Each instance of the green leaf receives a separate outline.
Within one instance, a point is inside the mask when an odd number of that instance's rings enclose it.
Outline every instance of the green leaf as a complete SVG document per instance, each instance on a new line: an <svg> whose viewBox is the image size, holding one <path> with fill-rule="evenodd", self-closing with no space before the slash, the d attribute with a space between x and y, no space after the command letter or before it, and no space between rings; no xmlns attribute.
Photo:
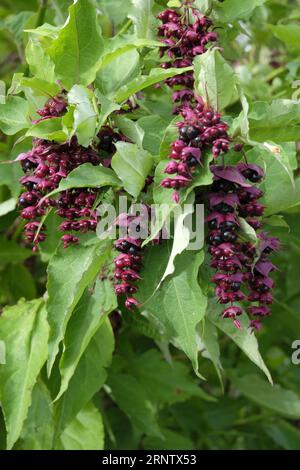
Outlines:
<svg viewBox="0 0 300 470"><path fill-rule="evenodd" d="M210 321L219 329L229 336L254 364L262 370L271 384L272 382L272 378L269 371L264 362L259 351L257 339L249 327L249 320L245 312L239 319L241 326L240 330L236 328L232 321L222 318L221 313L221 306L217 304L214 304L211 300L207 314Z"/></svg>
<svg viewBox="0 0 300 470"><path fill-rule="evenodd" d="M39 379L32 392L32 401L20 438L20 446L22 450L48 450L52 449L52 446L54 431L53 406L51 402L51 396L45 384Z"/></svg>
<svg viewBox="0 0 300 470"><path fill-rule="evenodd" d="M79 144L85 147L88 147L95 135L97 124L97 119L98 115L92 102L93 96L92 92L81 85L74 85L68 93L68 101L70 105L74 105L74 110L73 115L74 121L71 136L76 135Z"/></svg>
<svg viewBox="0 0 300 470"><path fill-rule="evenodd" d="M243 238L244 237L248 240L255 246L258 244L258 240L256 232L247 222L244 218L240 217L238 218Z"/></svg>
<svg viewBox="0 0 300 470"><path fill-rule="evenodd" d="M188 200L182 211L181 210L177 211L174 208L174 229L173 242L171 251L165 271L161 279L158 288L166 277L172 274L175 270L175 258L185 250L188 246L190 242L190 235L189 227L185 226L186 218L192 215L194 211L194 205L195 195L191 193L191 196Z"/></svg>
<svg viewBox="0 0 300 470"><path fill-rule="evenodd" d="M278 414L294 420L300 418L300 398L297 394L290 390L284 389L277 385L272 386L272 385L266 382L256 375L248 375L241 378L234 378L233 383L240 392L252 401L261 406L273 411Z"/></svg>
<svg viewBox="0 0 300 470"><path fill-rule="evenodd" d="M164 159L168 157L171 151L172 150L170 146L172 142L174 142L178 137L179 134L178 127L175 125L182 120L180 116L176 116L170 123L165 130L160 146L160 149L159 154L161 159Z"/></svg>
<svg viewBox="0 0 300 470"><path fill-rule="evenodd" d="M300 51L300 26L297 24L292 24L282 25L269 25L269 27L273 33L275 37L281 41L289 48L293 50Z"/></svg>
<svg viewBox="0 0 300 470"><path fill-rule="evenodd" d="M120 38L112 38L111 42L107 47L106 43L106 49L101 58L99 62L99 70L106 67L113 61L120 56L126 53L130 50L147 47L151 48L152 47L160 47L161 45L160 41L155 41L148 39L136 39L132 40L132 36L128 36L130 37L124 39L120 44Z"/></svg>
<svg viewBox="0 0 300 470"><path fill-rule="evenodd" d="M199 348L202 356L211 360L215 368L219 378L222 386L222 378L221 373L223 368L220 359L220 349L219 345L217 328L215 326L209 319L210 318L206 317L205 318L202 325L201 323L198 329L201 344L200 344Z"/></svg>
<svg viewBox="0 0 300 470"><path fill-rule="evenodd" d="M146 436L143 442L144 445L147 450L170 450L168 449L177 450L194 450L195 446L192 440L187 436L175 431L168 429L161 429L162 438L150 436Z"/></svg>
<svg viewBox="0 0 300 470"><path fill-rule="evenodd" d="M241 19L245 19L249 18L255 8L264 4L267 0L249 0L245 1L235 0L231 0L223 3L216 3L214 6L218 19L224 23L229 23L227 22L235 21Z"/></svg>
<svg viewBox="0 0 300 470"><path fill-rule="evenodd" d="M7 214L15 209L16 205L17 202L15 198L12 198L0 203L0 217Z"/></svg>
<svg viewBox="0 0 300 470"><path fill-rule="evenodd" d="M263 428L267 435L278 445L283 448L287 450L299 450L300 446L300 434L298 429L294 426L283 420L277 420L273 423L269 423L263 424Z"/></svg>
<svg viewBox="0 0 300 470"><path fill-rule="evenodd" d="M116 57L111 61L97 73L96 82L96 86L104 95L113 95L124 85L135 78L140 72L141 65L140 62L140 56L136 49L131 49Z"/></svg>
<svg viewBox="0 0 300 470"><path fill-rule="evenodd" d="M79 362L90 341L106 318L109 313L117 307L116 297L110 281L97 279L93 295L87 291L83 296L69 322L64 339L65 348L60 361L61 385L59 393L56 400L66 391L69 382L74 373ZM112 250L108 247L107 255Z"/></svg>
<svg viewBox="0 0 300 470"><path fill-rule="evenodd" d="M209 103L214 108L220 111L237 99L237 91L236 87L237 79L233 70L225 60L217 49L210 49L203 54L196 57L194 61L195 77L195 84L196 90L200 96L204 96L207 103Z"/></svg>
<svg viewBox="0 0 300 470"><path fill-rule="evenodd" d="M152 85L162 81L166 79L186 72L192 70L192 67L187 67L178 69L174 68L165 69L157 68L151 69L150 74L148 75L140 76L134 79L119 89L115 96L115 100L120 103L128 99L132 95Z"/></svg>
<svg viewBox="0 0 300 470"><path fill-rule="evenodd" d="M143 148L143 142L144 136L145 134L143 130L139 125L139 124L123 116L115 116L114 121L119 130L134 143L138 145L139 147Z"/></svg>
<svg viewBox="0 0 300 470"><path fill-rule="evenodd" d="M290 176L287 171L283 170L282 164L275 158L273 153L269 152L266 148L256 147L247 152L247 158L249 162L258 164L265 168L265 178L261 185L264 195L262 200L262 204L266 205L265 214L267 216L279 213L299 204L300 198L300 178L295 178L295 185L291 184ZM284 165L288 164L291 171L295 169L296 165L295 156L295 145L292 143L283 143L282 145L277 147L280 149L280 154L283 158L283 162L287 162ZM284 191L278 191L279 187L284 188Z"/></svg>
<svg viewBox="0 0 300 470"><path fill-rule="evenodd" d="M23 73L14 73L13 78L12 76L11 84L7 92L8 95L13 95L18 94L22 91L21 82L24 75Z"/></svg>
<svg viewBox="0 0 300 470"><path fill-rule="evenodd" d="M195 372L200 375L198 369L198 352L196 328L198 324L203 318L206 310L207 300L198 283L197 279L199 268L203 261L204 255L202 251L197 253L190 251L186 251L177 257L175 264L175 271L172 277L165 279L160 288L153 294L158 284L166 266L169 254L166 245L155 246L155 250L149 250L145 258L145 266L147 266L147 278L140 280L138 297L142 305L141 310L157 320L162 326L172 340L175 346L183 350L192 362Z"/></svg>
<svg viewBox="0 0 300 470"><path fill-rule="evenodd" d="M142 145L144 149L148 151L153 155L159 155L159 152L161 141L162 140L166 125L165 121L158 115L150 115L152 116L147 116L140 118L137 123L141 129L142 127L144 134Z"/></svg>
<svg viewBox="0 0 300 470"><path fill-rule="evenodd" d="M97 13L95 8L89 0L77 0L69 9L69 16L67 21L63 28L59 31L58 37L53 42L48 51L51 58L55 64L55 72L65 88L69 90L76 84L88 85L95 79L98 66L98 62L102 52L103 44L98 28L96 18Z"/></svg>
<svg viewBox="0 0 300 470"><path fill-rule="evenodd" d="M43 96L47 96L48 98L53 97L59 93L60 92L60 88L57 84L53 83L48 83L50 82L35 77L31 78L23 77L20 83L21 86L30 88L34 91L39 95Z"/></svg>
<svg viewBox="0 0 300 470"><path fill-rule="evenodd" d="M132 19L134 26L134 30L137 38L148 38L156 35L152 32L155 30L155 26L154 17L152 13L153 4L153 0L132 0L132 9L128 16Z"/></svg>
<svg viewBox="0 0 300 470"><path fill-rule="evenodd" d="M106 186L113 186L117 187L122 185L121 181L117 177L115 173L109 168L101 166L95 166L90 163L84 163L70 172L66 178L62 179L57 189L48 194L47 197L50 197L68 189L75 188L82 188L86 187L93 188L100 188Z"/></svg>
<svg viewBox="0 0 300 470"><path fill-rule="evenodd" d="M5 134L9 135L13 135L20 131L20 130L28 128L30 124L29 115L29 106L26 100L22 98L15 96L8 96L5 104L0 104L0 128Z"/></svg>
<svg viewBox="0 0 300 470"><path fill-rule="evenodd" d="M69 247L67 251L60 247L49 263L48 268L48 280L47 284L48 296L47 307L50 330L48 367L49 374L59 349L59 345L63 338L69 320L85 289L95 277L99 271L101 265L106 258L106 243L101 242L87 247L83 246L75 246ZM64 289L60 288L63 284Z"/></svg>
<svg viewBox="0 0 300 470"><path fill-rule="evenodd" d="M171 404L184 401L190 397L195 396L210 401L214 401L214 398L203 391L189 373L189 367L185 364L174 360L171 364L162 358L158 350L150 349L129 362L128 367L130 371L143 386L151 400L160 406L165 403Z"/></svg>
<svg viewBox="0 0 300 470"><path fill-rule="evenodd" d="M43 120L31 126L27 132L25 136L30 136L48 140L53 140L59 142L64 142L67 140L67 136L62 129L62 117L54 117L52 118Z"/></svg>
<svg viewBox="0 0 300 470"><path fill-rule="evenodd" d="M21 264L9 264L5 270L5 275L2 284L4 289L4 287L8 289L10 303L16 303L19 299L24 298L28 300L33 299L37 297L37 292L36 288L35 281L31 273L27 268L27 267Z"/></svg>
<svg viewBox="0 0 300 470"><path fill-rule="evenodd" d="M116 145L117 150L112 159L111 165L117 175L122 181L125 190L134 197L137 197L145 185L145 180L151 170L153 163L153 158L147 151L140 149L137 145L124 142L118 142Z"/></svg>
<svg viewBox="0 0 300 470"><path fill-rule="evenodd" d="M27 44L25 54L26 52L26 60L29 66L31 74L38 79L48 82L50 84L54 85L56 80L54 69L55 69L55 65L47 53L44 49L39 41L33 38L30 38Z"/></svg>
<svg viewBox="0 0 300 470"><path fill-rule="evenodd" d="M104 446L104 429L101 414L92 403L88 403L78 414L74 420L69 424L60 437L60 441L56 449L61 450L103 450Z"/></svg>
<svg viewBox="0 0 300 470"><path fill-rule="evenodd" d="M250 131L249 132L251 139L259 142L272 141L276 135L276 142L291 142L297 140L299 135L300 121L300 101L284 99L278 99L271 102L272 103L262 102L255 102L251 107L248 115Z"/></svg>
<svg viewBox="0 0 300 470"><path fill-rule="evenodd" d="M75 417L80 410L86 405L105 383L107 378L106 370L110 365L114 348L114 334L109 320L106 318L100 327L91 339L79 362L71 379L67 390L55 405L55 415L57 416L56 433L57 438L62 431Z"/></svg>
<svg viewBox="0 0 300 470"><path fill-rule="evenodd" d="M123 373L110 373L108 380L108 385L111 390L111 394L113 399L121 410L127 415L137 430L148 435L157 436L161 436L160 430L156 421L155 410L147 395L146 389L131 375Z"/></svg>
<svg viewBox="0 0 300 470"><path fill-rule="evenodd" d="M98 132L100 129L105 123L110 114L115 111L120 109L120 106L108 99L97 90L96 89L95 93L98 103L101 106L100 113L98 120Z"/></svg>
<svg viewBox="0 0 300 470"><path fill-rule="evenodd" d="M33 255L30 250L23 247L12 240L8 240L0 236L0 263L19 263Z"/></svg>
<svg viewBox="0 0 300 470"><path fill-rule="evenodd" d="M5 341L6 351L6 363L0 366L0 396L2 409L4 413L7 432L7 448L11 449L16 441L19 437L31 402L31 394L38 375L47 357L48 327L46 317L46 311L40 299L29 302L23 301L12 307L6 308L0 318L0 340Z"/></svg>
<svg viewBox="0 0 300 470"><path fill-rule="evenodd" d="M57 39L60 29L61 29L60 26L56 26L46 23L44 23L44 24L34 29L27 29L24 31L33 34L37 36L49 38L53 39Z"/></svg>
<svg viewBox="0 0 300 470"><path fill-rule="evenodd" d="M30 21L33 16L33 11L20 11L14 15L9 15L4 21L4 27L11 35L12 39L16 45L19 53L22 53L24 37L24 30Z"/></svg>

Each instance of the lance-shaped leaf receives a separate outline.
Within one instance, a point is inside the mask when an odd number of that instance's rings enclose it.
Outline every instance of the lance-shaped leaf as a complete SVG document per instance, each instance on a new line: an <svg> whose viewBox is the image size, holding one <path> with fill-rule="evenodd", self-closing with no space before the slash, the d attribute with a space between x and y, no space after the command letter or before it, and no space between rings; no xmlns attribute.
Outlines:
<svg viewBox="0 0 300 470"><path fill-rule="evenodd" d="M55 83L49 83L48 81L44 80L34 77L31 78L23 77L20 82L20 86L29 88L34 91L37 95L44 96L50 98L54 96L59 93L60 89L60 87Z"/></svg>
<svg viewBox="0 0 300 470"><path fill-rule="evenodd" d="M223 319L221 315L221 306L211 301L209 304L209 308L207 313L208 317L213 324L231 338L253 363L262 370L270 382L272 384L272 378L268 369L259 351L257 339L249 327L249 319L245 313L238 318L241 324L241 329L236 328L232 321L228 319Z"/></svg>
<svg viewBox="0 0 300 470"><path fill-rule="evenodd" d="M20 131L20 130L28 128L30 126L29 113L29 106L28 102L24 99L20 97L14 96L9 96L4 104L0 104L0 128L5 134L9 135L13 135Z"/></svg>
<svg viewBox="0 0 300 470"><path fill-rule="evenodd" d="M300 26L297 24L292 24L282 25L270 25L269 26L275 37L281 41L289 48L296 51L300 52Z"/></svg>
<svg viewBox="0 0 300 470"><path fill-rule="evenodd" d="M192 70L192 67L188 67L179 69L173 68L166 69L156 68L152 69L149 75L140 76L132 80L132 81L121 87L115 96L115 100L120 103L126 100L132 95L137 92L152 85L160 82L166 79L186 72Z"/></svg>
<svg viewBox="0 0 300 470"><path fill-rule="evenodd" d="M99 328L90 341L86 349L81 357L74 374L70 380L68 388L64 394L55 405L55 415L57 416L56 433L56 439L66 426L74 419L77 414L92 398L100 389L107 379L107 374L106 370L110 365L114 348L114 334L109 320L105 319L104 323Z"/></svg>
<svg viewBox="0 0 300 470"><path fill-rule="evenodd" d="M300 418L300 396L293 391L282 388L277 385L273 386L262 379L258 376L253 374L239 378L233 377L233 384L239 390L249 399L259 405L267 408L278 414L293 420Z"/></svg>
<svg viewBox="0 0 300 470"><path fill-rule="evenodd" d="M138 38L146 38L154 36L156 34L152 31L155 31L155 21L152 12L153 5L154 1L152 0L132 0L132 9L129 15L133 22L134 26L135 33Z"/></svg>
<svg viewBox="0 0 300 470"><path fill-rule="evenodd" d="M73 375L80 360L92 338L105 320L106 316L117 306L117 300L111 282L107 280L100 280L98 278L92 296L87 290L77 306L76 310L70 320L66 332L64 340L65 348L60 361L61 385L59 393L56 400L66 391L70 380Z"/></svg>
<svg viewBox="0 0 300 470"><path fill-rule="evenodd" d="M101 55L103 47L102 39L99 32L96 19L97 12L95 7L90 0L77 0L69 9L69 16L67 21L63 28L59 31L58 37L53 41L48 51L51 58L55 64L55 72L65 88L69 90L76 84L89 85L95 78L98 66L98 61Z"/></svg>
<svg viewBox="0 0 300 470"><path fill-rule="evenodd" d="M71 423L69 424L60 437L59 442L55 448L59 450L103 450L104 442L104 428L101 415L99 411L92 402L86 405L77 415Z"/></svg>
<svg viewBox="0 0 300 470"><path fill-rule="evenodd" d="M138 123L123 116L116 116L114 119L116 125L120 132L130 139L130 141L131 141L136 144L141 148L143 147L143 139L145 134L143 129L140 127Z"/></svg>
<svg viewBox="0 0 300 470"><path fill-rule="evenodd" d="M54 69L55 69L55 65L39 41L34 38L30 38L27 44L25 52L26 54L26 59L33 77L34 76L38 79L46 81L51 84L54 84L56 80Z"/></svg>
<svg viewBox="0 0 300 470"><path fill-rule="evenodd" d="M223 3L217 3L214 7L214 12L220 22L226 23L241 19L247 19L253 12L253 10L259 6L262 6L267 0L249 0L245 1L235 0L231 0Z"/></svg>
<svg viewBox="0 0 300 470"><path fill-rule="evenodd" d="M211 49L201 55L196 57L194 61L195 77L195 83L196 89L199 95L205 97L205 99L211 106L220 111L230 104L236 99L237 95L236 83L237 79L233 70L225 60L217 49Z"/></svg>
<svg viewBox="0 0 300 470"><path fill-rule="evenodd" d="M125 142L119 142L116 144L117 150L112 159L111 165L117 175L121 180L126 191L134 197L137 197L145 185L145 178L148 176L153 164L153 157L146 151L140 148L136 144L132 144Z"/></svg>
<svg viewBox="0 0 300 470"><path fill-rule="evenodd" d="M97 120L98 114L93 103L93 93L82 85L74 85L68 94L68 101L70 105L74 105L73 118L73 128L70 136L76 135L80 145L87 147L90 145L92 139L94 138L97 125Z"/></svg>
<svg viewBox="0 0 300 470"><path fill-rule="evenodd" d="M30 250L23 247L16 242L12 240L8 240L0 235L0 263L19 263L33 255Z"/></svg>
<svg viewBox="0 0 300 470"><path fill-rule="evenodd" d="M47 303L48 319L50 327L49 353L48 364L48 372L50 373L58 351L60 343L64 336L68 322L74 309L79 301L85 289L98 273L100 268L107 256L107 245L105 241L100 243L88 246L72 246L65 250L60 246L56 253L52 258L48 266L48 278L47 287L49 296Z"/></svg>
<svg viewBox="0 0 300 470"><path fill-rule="evenodd" d="M46 196L49 197L54 196L54 195L71 188L82 188L86 187L93 188L100 188L106 186L113 186L117 187L122 185L122 183L115 174L113 170L102 166L94 166L90 163L84 163L70 172L66 178L62 179L57 189L54 190Z"/></svg>
<svg viewBox="0 0 300 470"><path fill-rule="evenodd" d="M39 379L34 388L32 394L32 400L28 415L23 428L18 445L22 450L48 450L52 449L52 445L55 426L53 412L53 406L50 393L45 384Z"/></svg>
<svg viewBox="0 0 300 470"><path fill-rule="evenodd" d="M177 257L175 263L175 271L172 276L166 278L159 289L155 292L157 286L164 271L170 255L170 248L168 243L160 246L156 246L154 251L151 249L146 253L145 264L147 271L147 275L142 273L142 279L139 283L139 292L138 297L141 303L141 310L156 320L172 341L179 349L183 350L192 362L195 372L200 375L198 368L198 349L196 328L198 324L203 318L206 310L207 300L197 281L199 268L203 261L204 255L202 251L196 253L192 251L186 251Z"/></svg>
<svg viewBox="0 0 300 470"><path fill-rule="evenodd" d="M0 340L5 342L6 357L5 364L0 365L0 397L2 409L5 417L5 421L7 432L7 448L11 449L19 437L31 402L31 394L38 375L47 357L47 345L49 329L46 318L46 311L42 299L27 302L21 301L15 306L6 308L0 318Z"/></svg>
<svg viewBox="0 0 300 470"><path fill-rule="evenodd" d="M110 388L112 398L120 408L129 418L132 422L135 428L141 432L153 436L161 436L160 430L155 415L155 409L148 397L146 389L138 382L134 376L128 374L116 372L118 373L111 373L109 376L108 384Z"/></svg>
<svg viewBox="0 0 300 470"><path fill-rule="evenodd" d="M65 142L67 139L67 134L63 131L62 118L60 117L53 117L55 118L47 119L43 120L31 126L27 131L26 136L30 136L35 137L42 139L53 140L59 142Z"/></svg>
<svg viewBox="0 0 300 470"><path fill-rule="evenodd" d="M300 117L300 104L298 100L278 99L279 100L274 100L270 103L264 102L257 102L253 103L248 114L249 124L249 134L251 139L259 142L272 141L276 135L276 142L291 142L297 140L299 135Z"/></svg>
<svg viewBox="0 0 300 470"><path fill-rule="evenodd" d="M194 193L192 193L184 206L182 211L180 210L176 211L174 208L174 214L175 218L174 223L174 232L172 248L169 258L167 266L163 275L157 288L161 285L165 278L173 273L175 269L175 258L185 250L188 246L190 242L190 230L186 223L186 219L194 212L194 201L195 197Z"/></svg>

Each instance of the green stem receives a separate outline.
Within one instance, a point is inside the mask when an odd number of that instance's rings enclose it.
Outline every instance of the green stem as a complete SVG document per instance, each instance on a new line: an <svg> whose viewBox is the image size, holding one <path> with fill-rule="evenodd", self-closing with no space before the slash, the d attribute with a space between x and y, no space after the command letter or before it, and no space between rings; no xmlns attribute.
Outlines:
<svg viewBox="0 0 300 470"><path fill-rule="evenodd" d="M130 19L129 19L120 30L116 35L116 37L121 35L122 34L123 34L128 31L128 30L132 24L132 20Z"/></svg>
<svg viewBox="0 0 300 470"><path fill-rule="evenodd" d="M41 0L40 2L40 6L38 11L38 15L36 23L36 28L43 24L44 22L47 9L48 4L48 0Z"/></svg>

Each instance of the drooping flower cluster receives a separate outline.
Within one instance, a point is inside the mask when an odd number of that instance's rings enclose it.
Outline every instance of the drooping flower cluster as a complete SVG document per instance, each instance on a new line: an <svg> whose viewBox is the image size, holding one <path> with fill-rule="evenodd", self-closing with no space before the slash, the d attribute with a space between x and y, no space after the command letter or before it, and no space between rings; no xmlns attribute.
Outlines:
<svg viewBox="0 0 300 470"><path fill-rule="evenodd" d="M60 192L57 198L47 198L47 194L58 187L61 179L65 178L72 170L85 163L96 165L102 164L109 167L111 158L116 149L114 143L119 140L124 140L124 136L105 126L99 133L98 152L91 147L85 148L79 145L76 138L72 138L70 142L59 144L52 141L37 139L33 139L33 148L28 152L19 155L18 159L21 163L25 175L19 180L25 189L19 199L19 205L23 208L21 212L21 218L30 221L24 227L24 237L28 242L33 243L35 252L39 243L46 239L45 226L40 226L40 220L51 207L55 209L57 214L64 219L58 228L63 232L67 232L61 237L64 247L78 243L79 239L76 235L80 232L96 231L97 217L94 207L98 190L91 188L73 189ZM50 99L43 108L37 111L41 116L43 120L59 116L66 110L66 103L61 96Z"/></svg>
<svg viewBox="0 0 300 470"><path fill-rule="evenodd" d="M265 174L258 165L242 163L235 166L212 166L214 181L208 198L209 204L209 215L207 219L209 230L208 240L210 253L212 257L211 266L218 271L213 277L212 281L216 284L216 294L221 304L230 304L223 312L223 318L231 318L239 329L240 323L237 317L242 314L242 308L235 302L248 301L251 306L247 309L252 318L251 326L256 329L260 328L260 318L270 314L268 306L273 300L270 290L273 286L273 282L269 275L275 266L266 257L272 252L279 248L279 240L269 237L265 232L258 232L257 237L260 242L257 247L252 243L244 239L241 230L241 217L257 231L261 226L260 218L263 214L264 208L258 201L263 195L262 191L250 183L259 183Z"/></svg>
<svg viewBox="0 0 300 470"><path fill-rule="evenodd" d="M173 9L168 9L161 12L158 16L162 23L159 27L158 32L158 36L163 38L162 41L165 45L160 48L160 56L168 55L169 60L161 64L162 68L167 69L171 67L180 68L191 66L195 56L202 54L206 51L208 43L217 41L218 37L216 33L211 31L212 21L193 8L185 8L183 14ZM173 95L173 101L178 102L182 104L190 102L193 98L194 77L192 70L168 79L165 81L169 87L175 88Z"/></svg>
<svg viewBox="0 0 300 470"><path fill-rule="evenodd" d="M54 117L58 117L62 115L63 115L66 110L67 106L67 103L63 94L54 97L47 101L43 108L37 110L37 115L38 113L41 117L41 118L33 121L33 124L34 123Z"/></svg>
<svg viewBox="0 0 300 470"><path fill-rule="evenodd" d="M81 231L94 230L96 226L95 212L91 209L96 197L94 189L68 190L61 193L57 199L47 198L47 194L58 187L60 180L65 177L75 168L82 164L88 162L98 166L100 160L98 154L91 148L86 149L78 145L75 138L69 143L61 145L53 142L36 139L32 150L18 156L25 174L20 181L27 190L19 197L19 203L22 208L21 218L31 221L25 225L24 238L36 245L45 239L44 230L37 234L40 218L52 207L57 208L57 214L67 220L60 225L61 231ZM77 243L79 238L67 233L61 238L66 247L71 243Z"/></svg>
<svg viewBox="0 0 300 470"><path fill-rule="evenodd" d="M142 250L142 243L148 236L151 232L151 227L156 215L147 204L142 203L139 207L139 215L127 213L120 214L114 222L119 231L119 237L114 244L116 250L121 253L114 259L115 267L115 272L114 276L117 283L115 286L115 291L117 295L126 295L125 306L129 311L139 306L139 302L133 296L138 290L136 283L141 279L140 272L142 268L143 251ZM162 231L152 238L152 244L159 244L162 239Z"/></svg>
<svg viewBox="0 0 300 470"><path fill-rule="evenodd" d="M133 296L137 291L138 289L135 283L141 278L139 273L142 267L142 251L141 247L142 243L142 235L148 232L148 227L145 227L143 215L130 215L125 213L119 215L114 223L120 231L124 231L123 235L114 243L115 249L121 253L114 259L115 267L115 272L114 276L117 282L115 286L115 291L116 295L126 295L125 306L128 310L132 310L135 306L139 306L138 302ZM148 216L148 208L144 205L143 208Z"/></svg>
<svg viewBox="0 0 300 470"><path fill-rule="evenodd" d="M188 106L184 106L180 112L184 119L178 124L179 132L179 138L171 144L172 151L169 156L171 162L165 167L165 173L172 176L162 179L161 186L174 189L173 198L175 202L179 202L180 196L178 190L186 187L191 183L193 176L193 172L202 165L204 152L212 151L214 158L223 153L229 152L230 140L227 131L228 127L226 123L221 120L221 116L210 107L204 103L202 99L198 98L195 107Z"/></svg>

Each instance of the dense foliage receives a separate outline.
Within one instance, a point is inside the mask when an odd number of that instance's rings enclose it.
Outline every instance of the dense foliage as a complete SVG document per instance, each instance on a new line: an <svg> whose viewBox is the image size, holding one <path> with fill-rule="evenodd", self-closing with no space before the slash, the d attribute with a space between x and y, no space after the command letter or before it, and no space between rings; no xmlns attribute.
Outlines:
<svg viewBox="0 0 300 470"><path fill-rule="evenodd" d="M299 0L193 0L2 0L0 8L0 334L0 449L300 449L300 353L299 280L300 270L300 182L298 161L300 117ZM188 219L197 227L198 245L190 250ZM116 213L100 234L99 225L111 207ZM198 204L204 205L204 231Z"/></svg>

